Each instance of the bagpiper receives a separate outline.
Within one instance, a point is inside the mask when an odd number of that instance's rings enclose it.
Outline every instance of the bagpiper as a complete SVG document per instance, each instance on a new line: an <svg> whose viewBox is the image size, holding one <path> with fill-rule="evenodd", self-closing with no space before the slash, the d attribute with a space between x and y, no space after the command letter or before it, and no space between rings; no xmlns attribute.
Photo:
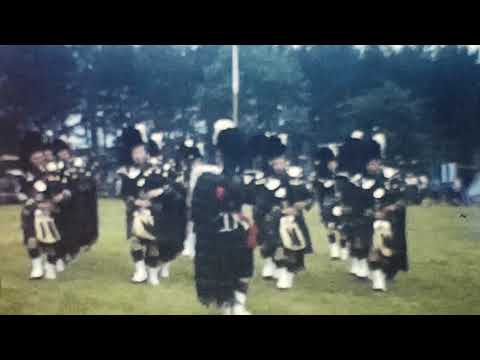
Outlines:
<svg viewBox="0 0 480 360"><path fill-rule="evenodd" d="M286 138L273 135L268 137L268 142L265 148L264 157L269 160L270 165L267 173L258 175L255 181L261 187L256 191L254 212L259 231L259 243L264 263L262 274L263 278L277 280L276 285L278 289L289 289L293 287L294 278L296 274L305 269L304 256L313 252L310 235L304 219L303 210L311 208L313 203L312 194L307 188L302 168L295 166L290 166L285 156L286 146Z"/></svg>
<svg viewBox="0 0 480 360"><path fill-rule="evenodd" d="M148 280L149 284L155 286L159 285L159 275L163 278L168 278L170 274L170 263L182 252L186 223L185 191L177 180L176 174L171 163L167 161L160 165L156 159L152 162L149 155L154 149L149 149L153 144L146 141L136 129L128 128L123 131L120 141L121 159L125 165L117 171L122 179L122 185L121 194L126 204L127 236L130 244L131 254L135 267L134 274L132 278L132 283L142 283Z"/></svg>
<svg viewBox="0 0 480 360"><path fill-rule="evenodd" d="M98 163L89 161L81 157L75 156L70 146L64 140L57 139L52 143L52 147L57 160L57 166L63 177L72 195L70 199L62 204L61 211L58 218L59 228L62 235L62 242L64 246L63 252L64 258L67 263L75 262L81 251L88 251L97 241L99 232L98 227L98 209L97 186L95 176L96 171L98 167Z"/></svg>
<svg viewBox="0 0 480 360"><path fill-rule="evenodd" d="M47 162L45 156L45 145L42 141L41 133L35 132L28 132L23 139L21 146L21 158L24 169L11 171L12 175L17 176L21 184L21 190L17 198L24 204L21 214L21 219L24 243L31 261L31 268L30 279L34 280L44 278L50 280L56 279L57 273L57 265L59 244L61 240L61 236L57 226L56 218L59 211L61 203L69 199L70 193L59 175L57 165L53 162Z"/></svg>
<svg viewBox="0 0 480 360"><path fill-rule="evenodd" d="M335 183L336 196L339 201L332 211L333 215L337 217L338 228L342 238L346 239L349 250L351 261L350 273L360 279L367 279L369 275L369 271L367 258L372 236L372 224L371 220L365 213L369 205L367 196L361 187L363 175L365 167L363 162L364 158L362 155L364 132L360 130L355 130L339 149L338 161L339 165Z"/></svg>
<svg viewBox="0 0 480 360"><path fill-rule="evenodd" d="M237 129L232 121L227 119L223 119L216 122L214 129L213 142L217 149L217 166L209 171L205 169L196 182L192 198L192 217L195 228L196 237L194 265L196 290L199 301L206 306L214 305L221 309L224 315L246 315L251 314L246 308L249 280L253 275L253 250L255 246L255 227L249 219L243 213L242 208L247 202L246 186L243 181L242 171L245 165L245 150L246 140L243 134Z"/></svg>
<svg viewBox="0 0 480 360"><path fill-rule="evenodd" d="M315 173L312 180L316 194L321 216L321 220L326 229L330 253L330 258L333 260L341 259L347 261L349 254L346 237L339 231L340 223L339 218L333 215L332 211L335 206L339 204L339 199L336 195L335 188L335 181L336 171L338 164L334 151L329 145L318 149L314 156Z"/></svg>
<svg viewBox="0 0 480 360"><path fill-rule="evenodd" d="M370 207L368 211L372 219L372 240L368 258L373 290L378 291L387 291L387 282L393 280L399 271L408 271L408 264L406 234L406 205L405 198L406 184L401 172L398 168L382 165L382 150L385 143L377 133L373 138L365 141L363 154L365 154L366 172L362 182L362 188L368 193Z"/></svg>

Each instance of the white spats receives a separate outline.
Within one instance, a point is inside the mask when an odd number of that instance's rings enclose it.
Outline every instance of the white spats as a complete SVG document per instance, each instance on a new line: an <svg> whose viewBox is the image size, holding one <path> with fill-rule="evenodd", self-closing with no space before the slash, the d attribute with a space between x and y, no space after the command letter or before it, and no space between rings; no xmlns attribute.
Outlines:
<svg viewBox="0 0 480 360"><path fill-rule="evenodd" d="M42 265L42 259L41 257L37 257L39 258L32 259L32 267L30 275L30 279L33 280L41 279L43 277L44 273Z"/></svg>
<svg viewBox="0 0 480 360"><path fill-rule="evenodd" d="M160 268L158 267L153 268L149 266L147 271L148 273L148 283L153 286L157 286L160 284L159 279L159 274Z"/></svg>
<svg viewBox="0 0 480 360"><path fill-rule="evenodd" d="M160 268L160 274L161 278L166 279L168 279L170 276L170 263L164 263L166 264L162 264Z"/></svg>
<svg viewBox="0 0 480 360"><path fill-rule="evenodd" d="M340 248L338 244L337 243L333 243L331 244L330 245L330 259L332 260L336 260L340 258Z"/></svg>
<svg viewBox="0 0 480 360"><path fill-rule="evenodd" d="M362 260L358 260L358 264L357 277L362 278L367 278L369 275L369 268L368 264L367 259L360 259Z"/></svg>
<svg viewBox="0 0 480 360"><path fill-rule="evenodd" d="M65 264L63 260L62 259L58 259L56 263L56 272L59 273L66 271L65 270Z"/></svg>
<svg viewBox="0 0 480 360"><path fill-rule="evenodd" d="M276 280L278 280L280 275L280 269L276 267L275 268L275 269L273 273L273 278Z"/></svg>
<svg viewBox="0 0 480 360"><path fill-rule="evenodd" d="M347 261L349 257L349 249L346 247L342 247L340 250L340 259L343 261Z"/></svg>
<svg viewBox="0 0 480 360"><path fill-rule="evenodd" d="M50 280L55 280L56 278L56 268L55 264L52 264L47 261L44 265L45 276L45 279Z"/></svg>
<svg viewBox="0 0 480 360"><path fill-rule="evenodd" d="M233 315L233 307L228 305L224 305L221 310L222 310L222 315Z"/></svg>
<svg viewBox="0 0 480 360"><path fill-rule="evenodd" d="M193 230L193 222L190 221L187 226L187 235L184 244L184 249L182 253L182 256L190 257L192 260L195 256L195 249L196 235L194 231Z"/></svg>
<svg viewBox="0 0 480 360"><path fill-rule="evenodd" d="M191 258L189 259L194 259L195 255L194 244L195 238L193 233L192 236L187 237L187 238L184 245L184 249L182 253L182 256L187 257Z"/></svg>
<svg viewBox="0 0 480 360"><path fill-rule="evenodd" d="M70 264L74 264L78 262L79 258L79 253L76 253L75 255L68 257L70 258L69 263Z"/></svg>
<svg viewBox="0 0 480 360"><path fill-rule="evenodd" d="M385 292L387 291L386 282L386 277L385 273L381 270L374 270L372 273L372 289L376 291L381 291Z"/></svg>
<svg viewBox="0 0 480 360"><path fill-rule="evenodd" d="M247 297L245 293L239 291L235 291L234 293L236 302L242 305L245 305Z"/></svg>
<svg viewBox="0 0 480 360"><path fill-rule="evenodd" d="M148 277L146 266L144 261L140 261L135 263L135 272L131 280L132 280L133 283L142 283L146 281Z"/></svg>
<svg viewBox="0 0 480 360"><path fill-rule="evenodd" d="M244 306L239 304L235 304L232 308L232 312L231 315L251 315L251 314Z"/></svg>
<svg viewBox="0 0 480 360"><path fill-rule="evenodd" d="M272 258L266 258L262 272L262 277L265 279L275 278L275 274L276 268L275 263L274 263Z"/></svg>
<svg viewBox="0 0 480 360"><path fill-rule="evenodd" d="M278 274L277 288L282 290L291 289L293 286L294 274L291 272L286 269L288 268L283 268L279 269Z"/></svg>
<svg viewBox="0 0 480 360"><path fill-rule="evenodd" d="M246 308L246 301L247 297L246 294L238 291L235 291L235 300L236 302L232 308L232 315L251 315L251 314Z"/></svg>
<svg viewBox="0 0 480 360"><path fill-rule="evenodd" d="M353 257L351 261L351 267L349 273L353 275L357 276L358 271L359 267L359 259Z"/></svg>

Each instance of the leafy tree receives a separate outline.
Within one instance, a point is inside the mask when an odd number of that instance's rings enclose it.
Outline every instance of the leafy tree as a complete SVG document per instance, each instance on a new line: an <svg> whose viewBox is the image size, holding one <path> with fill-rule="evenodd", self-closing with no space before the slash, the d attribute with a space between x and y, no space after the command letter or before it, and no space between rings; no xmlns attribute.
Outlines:
<svg viewBox="0 0 480 360"><path fill-rule="evenodd" d="M389 155L402 154L408 158L413 158L418 156L419 152L427 148L429 137L428 131L430 128L429 124L423 122L425 118L425 101L423 100L412 98L410 91L401 88L391 82L387 82L381 87L375 88L370 90L364 94L351 98L337 106L340 117L347 124L346 128L354 129L359 128L369 130L376 126L380 126L390 132L388 149Z"/></svg>

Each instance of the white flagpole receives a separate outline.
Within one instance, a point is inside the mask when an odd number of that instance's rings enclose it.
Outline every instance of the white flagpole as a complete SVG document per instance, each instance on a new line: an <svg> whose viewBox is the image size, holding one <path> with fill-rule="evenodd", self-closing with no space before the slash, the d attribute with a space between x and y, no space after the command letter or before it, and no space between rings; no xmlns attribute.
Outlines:
<svg viewBox="0 0 480 360"><path fill-rule="evenodd" d="M234 123L238 126L239 101L238 97L239 97L240 78L239 75L239 50L238 45L232 45L232 82L233 104L233 119Z"/></svg>

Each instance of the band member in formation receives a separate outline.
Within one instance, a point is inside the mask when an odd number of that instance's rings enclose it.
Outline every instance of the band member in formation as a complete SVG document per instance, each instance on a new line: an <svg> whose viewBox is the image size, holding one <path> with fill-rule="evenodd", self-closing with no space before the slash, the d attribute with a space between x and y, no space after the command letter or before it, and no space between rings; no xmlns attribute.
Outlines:
<svg viewBox="0 0 480 360"><path fill-rule="evenodd" d="M198 178L205 169L205 165L202 160L202 153L200 149L203 144L197 144L191 139L186 139L182 145L178 148L178 162L184 184L187 190L187 221L186 238L184 244L184 250L182 255L192 258L195 258L195 240L196 238L194 230L194 225L191 214L191 205L193 190Z"/></svg>
<svg viewBox="0 0 480 360"><path fill-rule="evenodd" d="M57 160L56 162L58 170L71 193L71 198L60 205L60 211L57 218L60 232L62 236L60 259L58 260L57 269L61 266L62 258L67 263L72 263L77 259L81 251L86 251L94 245L98 237L98 205L95 175L98 165L96 162L89 163L81 157L75 157L72 150L68 144L60 139L53 141L52 148Z"/></svg>
<svg viewBox="0 0 480 360"><path fill-rule="evenodd" d="M387 291L387 281L393 280L398 271L408 271L408 264L406 238L405 230L406 224L405 182L399 169L382 165L381 160L380 144L373 140L365 141L365 148L364 152L366 165L366 173L361 186L368 194L370 206L369 212L373 221L373 238L368 258L373 290L378 291Z"/></svg>
<svg viewBox="0 0 480 360"><path fill-rule="evenodd" d="M267 242L268 237L278 239L278 229L275 230L275 224L272 223L268 214L271 210L272 198L271 194L266 188L267 177L270 172L269 162L269 151L270 137L264 134L260 134L252 137L249 141L250 157L251 161L249 168L244 173L244 181L248 189L247 194L250 196L249 203L254 204L252 213L254 222L258 229L258 234L257 241L260 248L260 253L265 262L262 272L262 277L267 280L272 279L278 279L278 276L273 258L275 248L268 245L274 241Z"/></svg>
<svg viewBox="0 0 480 360"><path fill-rule="evenodd" d="M215 125L213 143L217 149L217 160L218 166L211 171L205 171L199 176L194 189L192 199L192 218L194 223L196 236L194 268L196 289L199 301L206 306L216 305L227 315L249 315L246 304L249 280L253 275L253 251L256 239L255 227L252 223L242 212L242 206L248 202L247 187L243 181L242 170L246 162L245 155L246 140L244 136L234 125L231 120L220 120Z"/></svg>
<svg viewBox="0 0 480 360"><path fill-rule="evenodd" d="M361 152L364 133L360 131L355 131L344 143L339 149L338 160L338 171L336 175L335 186L336 197L338 201L336 205L332 210L332 214L336 217L339 231L341 238L345 240L349 249L351 260L351 266L350 273L355 276L361 279L366 279L369 275L367 258L370 245L372 229L371 221L364 213L367 206L365 194L361 191L361 180L364 167L362 163Z"/></svg>
<svg viewBox="0 0 480 360"><path fill-rule="evenodd" d="M120 139L121 159L125 165L118 172L122 179L122 195L126 203L127 235L131 249L131 255L135 265L135 271L131 281L136 283L148 282L154 286L159 285L159 273L162 278L169 278L169 264L182 252L186 225L186 192L174 169L174 165L168 159L159 164L157 157L153 162L148 153L155 153L157 149L148 149L154 145L147 142L137 130L132 128L126 128Z"/></svg>
<svg viewBox="0 0 480 360"><path fill-rule="evenodd" d="M266 279L277 279L277 289L292 289L295 274L305 269L304 256L313 252L310 235L304 219L303 210L312 207L312 196L303 177L303 171L300 167L290 166L285 157L286 145L285 137L283 143L280 136L270 136L264 147L263 158L269 160L270 167L267 174L259 172L254 179L256 186L254 216L259 228L259 242L262 256L265 260L262 276Z"/></svg>
<svg viewBox="0 0 480 360"><path fill-rule="evenodd" d="M341 225L338 217L334 216L332 212L334 207L338 205L339 199L336 195L335 188L335 174L338 164L334 151L329 147L321 147L314 156L314 160L315 170L313 179L314 187L316 193L321 215L321 220L326 230L328 239L330 254L330 259L335 260L339 259L348 260L349 252L347 245L347 240L339 230Z"/></svg>
<svg viewBox="0 0 480 360"><path fill-rule="evenodd" d="M393 279L399 270L408 271L405 229L405 205L404 201L406 185L400 170L382 165L381 160L386 144L384 135L380 133L368 136L357 131L352 138L348 139L340 150L340 167L343 171L338 174L335 187L339 191L341 199L341 206L337 206L333 210L334 215L342 218L347 231L347 236L350 246L352 261L351 273L361 279L371 278L373 290L387 291L386 281Z"/></svg>
<svg viewBox="0 0 480 360"><path fill-rule="evenodd" d="M45 152L46 147L39 133L29 132L25 136L21 145L21 157L23 165L23 170L15 170L10 173L17 176L21 184L21 190L17 198L24 204L21 215L21 219L24 242L32 265L30 279L43 279L54 280L57 274L56 267L61 236L57 226L56 218L60 210L61 204L69 199L71 194L59 173L55 163L46 161Z"/></svg>

